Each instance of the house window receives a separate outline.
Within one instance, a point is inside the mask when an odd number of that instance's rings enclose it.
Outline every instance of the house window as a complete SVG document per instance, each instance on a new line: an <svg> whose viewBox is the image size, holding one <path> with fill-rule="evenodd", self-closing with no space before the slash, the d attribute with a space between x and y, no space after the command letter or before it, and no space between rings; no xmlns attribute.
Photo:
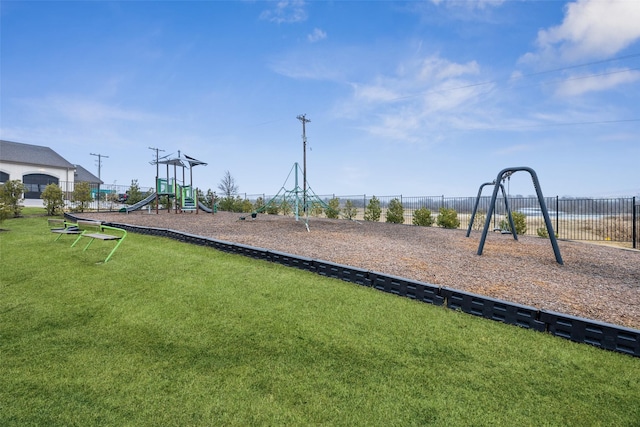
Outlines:
<svg viewBox="0 0 640 427"><path fill-rule="evenodd" d="M8 181L9 181L9 174L0 171L0 183L4 183Z"/></svg>
<svg viewBox="0 0 640 427"><path fill-rule="evenodd" d="M39 199L42 193L47 185L53 183L58 185L59 181L58 178L49 175L43 174L29 174L23 176L23 183L26 188L24 197L27 199Z"/></svg>

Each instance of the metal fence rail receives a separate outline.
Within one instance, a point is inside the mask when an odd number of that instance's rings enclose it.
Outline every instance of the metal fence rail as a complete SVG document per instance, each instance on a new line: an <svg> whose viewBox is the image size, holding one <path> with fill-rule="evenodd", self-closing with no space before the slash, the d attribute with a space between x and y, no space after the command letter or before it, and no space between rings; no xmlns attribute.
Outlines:
<svg viewBox="0 0 640 427"><path fill-rule="evenodd" d="M640 227L640 208L635 197L594 199L590 198L571 198L555 196L544 198L557 236L561 239L625 243L634 248L640 248L638 233ZM435 220L440 208L453 209L457 212L460 223L459 229L467 229L475 201L475 197L416 196L390 195L388 196L375 196L380 203L381 211L380 221L385 222L390 201L397 199L402 204L405 224L412 224L414 212L421 208L430 209ZM543 236L545 223L536 197L509 197L508 202L512 211L526 215L526 235ZM317 196L326 204L332 199L338 199L341 213L344 209L348 201L356 211L355 220L364 220L365 209L374 196L360 195L348 195L344 196L330 194ZM486 218L484 215L488 210L491 197L486 195L479 200L478 215L474 221L473 230L480 230ZM501 222L506 219L505 200L499 196L492 220L493 228L501 228ZM245 194L237 195L254 203L257 199L268 200L273 196L265 194Z"/></svg>
<svg viewBox="0 0 640 427"><path fill-rule="evenodd" d="M640 201L635 197L609 198L575 198L554 196L545 198L556 236L561 239L609 242L633 248L640 248ZM374 196L380 203L381 211L380 222L386 221L388 207L392 200L397 199L403 207L404 224L412 224L415 211L421 208L429 209L435 221L440 208L454 209L457 213L461 229L467 229L475 202L476 197L416 196L390 195L382 196L325 194L316 196L325 203L337 198L340 211L342 214L348 201L355 210L355 220L364 220L365 211ZM511 211L526 214L526 235L541 236L546 225L540 211L537 197L507 197ZM126 205L121 196L126 194L131 186L102 184L99 188L96 184L91 184L91 191L93 200L86 208L92 210L117 210ZM481 230L486 218L485 214L488 210L491 197L486 195L480 199L478 210L473 226L473 230ZM491 222L494 229L501 228L506 217L504 198L498 197ZM255 204L260 199L263 203L271 199L276 195L239 193L233 197ZM68 208L73 209L75 205L73 201L73 187L64 182L59 182ZM140 191L144 195L154 192L153 188L141 187ZM309 214L324 216L321 210L312 209Z"/></svg>

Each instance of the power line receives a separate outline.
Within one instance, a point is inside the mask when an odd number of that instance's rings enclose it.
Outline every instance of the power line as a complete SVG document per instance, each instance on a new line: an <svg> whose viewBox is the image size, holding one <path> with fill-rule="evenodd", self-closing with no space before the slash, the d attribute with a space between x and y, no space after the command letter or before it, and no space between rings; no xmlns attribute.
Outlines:
<svg viewBox="0 0 640 427"><path fill-rule="evenodd" d="M636 118L632 119L607 120L597 121L568 122L543 123L528 125L506 126L495 126L462 128L462 130L468 131L473 130L514 130L531 128L571 126L611 124L640 122L640 118Z"/></svg>

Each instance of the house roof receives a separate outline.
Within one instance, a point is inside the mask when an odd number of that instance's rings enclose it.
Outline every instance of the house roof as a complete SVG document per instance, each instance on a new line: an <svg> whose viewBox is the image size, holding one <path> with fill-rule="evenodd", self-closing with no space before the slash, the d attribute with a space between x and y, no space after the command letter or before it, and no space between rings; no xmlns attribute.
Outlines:
<svg viewBox="0 0 640 427"><path fill-rule="evenodd" d="M20 143L2 140L0 140L0 160L4 162L18 163L45 166L69 169L76 167L50 148L48 147Z"/></svg>
<svg viewBox="0 0 640 427"><path fill-rule="evenodd" d="M74 180L76 182L81 182L98 183L103 184L104 182L80 165L74 165L76 170Z"/></svg>

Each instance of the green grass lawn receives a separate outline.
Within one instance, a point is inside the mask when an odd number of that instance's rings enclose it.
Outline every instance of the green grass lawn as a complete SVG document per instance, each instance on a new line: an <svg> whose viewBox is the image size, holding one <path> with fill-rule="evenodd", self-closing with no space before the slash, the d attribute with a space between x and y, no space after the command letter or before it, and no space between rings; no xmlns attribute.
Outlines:
<svg viewBox="0 0 640 427"><path fill-rule="evenodd" d="M475 317L287 267L156 237L130 234L109 262L101 264L112 244L96 241L85 253L80 246L71 249L72 236L64 236L55 243L43 216L4 221L0 235L0 426L44 425L48 426L289 425L372 425L513 426L517 425L640 426L640 359Z"/></svg>

